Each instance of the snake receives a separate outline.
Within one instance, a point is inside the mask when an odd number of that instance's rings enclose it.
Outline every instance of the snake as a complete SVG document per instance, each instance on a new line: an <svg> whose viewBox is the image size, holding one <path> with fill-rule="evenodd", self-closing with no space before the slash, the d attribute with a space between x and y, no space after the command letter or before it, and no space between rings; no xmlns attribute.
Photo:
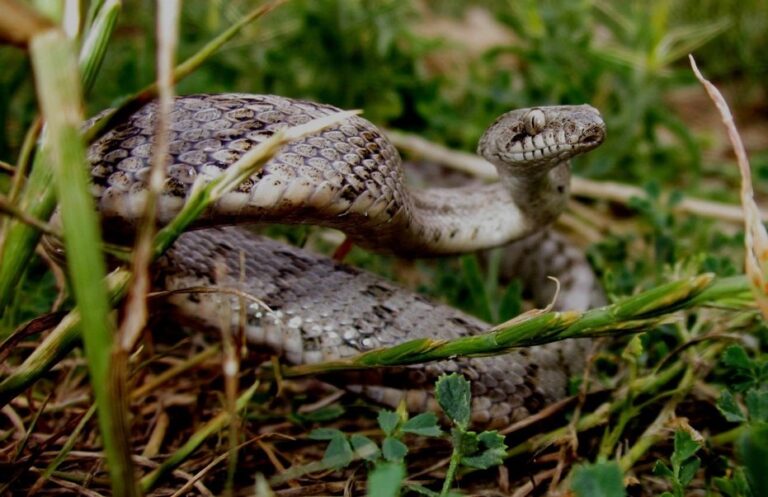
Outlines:
<svg viewBox="0 0 768 497"><path fill-rule="evenodd" d="M487 127L478 144L478 153L498 168L499 182L448 188L412 188L405 184L401 156L383 132L359 115L284 146L264 167L209 207L152 267L155 288L174 291L198 286L238 288L259 300L246 303L245 335L251 346L282 355L287 363L306 364L341 358L416 338L452 339L489 330L490 324L398 286L383 278L314 253L257 235L242 225L270 223L318 225L342 230L351 241L361 247L405 257L430 257L502 247L505 267L520 271L531 284L538 302L553 295L546 275L557 276L563 288L557 305L585 309L597 284L583 254L548 228L568 203L572 158L598 147L605 138L605 126L598 110L588 105L563 105L511 110ZM566 395L570 378L582 370L588 345L586 341L570 340L517 350L502 356L456 359L412 366L348 373L339 381L344 387L388 406L404 401L411 412L437 408L430 386L443 373L460 372L472 381L472 420L487 426L501 426L525 418ZM229 93L176 96L170 116L169 147L164 188L157 201L157 224L167 223L182 209L195 184L216 178L248 151L277 132L340 111L334 106L278 96ZM143 217L158 111L157 102L150 102L103 134L87 149L93 192L102 220L106 240L130 241ZM239 298L227 295L176 292L168 297L168 312L184 321L215 329L240 323Z"/></svg>

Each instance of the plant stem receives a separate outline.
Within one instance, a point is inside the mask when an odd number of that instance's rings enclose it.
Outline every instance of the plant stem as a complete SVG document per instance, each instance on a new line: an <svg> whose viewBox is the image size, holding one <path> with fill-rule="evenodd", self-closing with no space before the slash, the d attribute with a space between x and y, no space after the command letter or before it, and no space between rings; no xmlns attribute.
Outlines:
<svg viewBox="0 0 768 497"><path fill-rule="evenodd" d="M450 460L449 466L447 470L445 479L440 493L440 497L444 497L447 496L453 484L453 480L455 479L455 475L462 457L460 444L454 439L453 449Z"/></svg>

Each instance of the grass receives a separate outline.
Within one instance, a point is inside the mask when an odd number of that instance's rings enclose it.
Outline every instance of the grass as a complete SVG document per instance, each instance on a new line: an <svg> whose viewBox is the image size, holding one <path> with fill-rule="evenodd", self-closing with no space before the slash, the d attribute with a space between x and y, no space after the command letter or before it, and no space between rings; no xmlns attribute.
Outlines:
<svg viewBox="0 0 768 497"><path fill-rule="evenodd" d="M62 236L70 254L71 297L62 302L69 314L48 334L17 337L5 343L1 380L0 454L8 469L0 479L12 493L82 489L115 494L193 488L202 494L251 487L254 472L278 473L286 466L299 470L323 459L319 444L306 439L312 428L341 428L352 437L375 430L378 409L349 395L338 400L324 389L295 390L304 384L292 378L340 368L411 362L540 341L539 332L548 331L548 340L574 333L610 334L595 356L588 374L576 380L567 417L557 408L506 432L508 464L500 472L466 471L458 475L461 488L571 489L583 496L593 482L608 495L619 495L616 482L631 475L640 481L627 487L632 495L701 491L713 495L760 495L765 452L764 370L767 327L750 307L747 278L741 277L743 236L738 225L718 219L703 222L678 208L689 194L738 204L735 173L712 164L733 163L727 156L708 156L720 128L693 131L676 98L700 92L683 58L693 50L703 71L739 88L756 88L765 70L760 18L743 5L701 10L661 1L644 6L605 1L471 2L487 11L486 29L507 32L510 42L473 53L461 53L461 40L479 36L467 27L465 2L448 2L431 12L413 4L386 0L285 2L264 21L250 23L268 10L244 1L212 2L189 0L182 11L178 66L174 74L180 93L227 91L271 92L364 109L367 118L469 152L485 126L508 108L543 103L594 103L608 122L609 142L576 165L581 175L634 183L647 193L622 203L583 193L571 212L573 237L590 242L589 253L612 305L580 315L550 313L512 323L508 329L454 344L413 343L332 364L265 371L257 358L243 357L238 378L224 380L217 350L181 335L177 344L156 337L174 332L173 326L151 322L157 341L130 341L114 372L110 309L127 290L131 275L125 268L103 278L98 234L90 215L76 130L81 120L77 95L54 101L56 92L79 86L92 113L116 103L123 113L154 97L154 46L144 40L155 24L154 13L135 3L91 2L79 35L81 81L72 80L76 48L57 38L33 58L57 49L56 63L37 61L35 76L42 86L41 110L48 125L34 154L40 127L25 53L1 47L0 160L29 175L0 171L0 185L9 206L37 220L46 220L54 207L55 189L67 184L58 200L65 209ZM391 276L404 274L412 286L490 320L501 321L522 307L519 286L499 279L493 264L482 267L473 257L411 264L354 250L350 261ZM8 216L4 221L0 282L4 338L28 317L40 315L57 297L34 250L40 233L32 226ZM410 452L403 466L382 466L371 479L420 478L421 492L437 492L455 444L404 438ZM160 254L215 195L242 178L234 168L228 178L201 190L174 224L153 236L150 254ZM325 474L319 482L298 477L275 486L275 491L342 492L350 470ZM330 250L324 230L274 227L274 235ZM739 94L736 118L755 110L752 90ZM441 40L426 35L421 29L438 18L449 26ZM65 61L69 61L69 86L58 83ZM766 193L759 176L755 188L759 201ZM733 342L745 344L742 355L728 350ZM623 327L642 334L618 339ZM242 420L224 436L236 411ZM98 451L103 448L108 456L107 472ZM259 161L239 171L248 175ZM83 336L85 357L76 346Z"/></svg>

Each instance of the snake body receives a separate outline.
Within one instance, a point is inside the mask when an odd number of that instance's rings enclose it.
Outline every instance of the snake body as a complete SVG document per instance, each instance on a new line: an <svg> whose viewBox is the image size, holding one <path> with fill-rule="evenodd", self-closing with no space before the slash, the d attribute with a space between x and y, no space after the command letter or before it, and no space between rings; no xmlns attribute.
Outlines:
<svg viewBox="0 0 768 497"><path fill-rule="evenodd" d="M370 273L297 248L268 239L236 227L219 227L185 233L158 263L155 277L159 287L171 290L202 286L239 288L263 301L272 311L267 311L261 304L249 302L245 333L249 342L281 355L292 364L313 363L353 355L363 351L424 337L448 339L488 331L490 325L450 307L436 303ZM412 413L435 408L431 387L441 373L459 371L472 381L474 422L489 426L503 426L514 420L519 420L566 395L570 376L582 372L589 342L584 340L568 340L547 345L515 350L503 356L451 360L409 367L371 372L353 372L335 381L351 390L358 391L378 402L395 407L403 397ZM544 233L506 250L519 264L527 267L532 281L543 280L550 274L563 280L565 289L558 300L561 306L579 307L596 283L581 252L553 233ZM170 298L175 317L214 329L231 320L232 330L239 326L238 297L180 293ZM561 262L554 272L546 263L557 258ZM241 252L245 254L244 274L241 278Z"/></svg>
<svg viewBox="0 0 768 497"><path fill-rule="evenodd" d="M509 264L526 268L535 288L544 288L547 260L558 260L556 273L566 285L564 305L583 308L595 282L583 256L543 229L561 213L567 199L571 157L597 147L604 138L604 125L597 110L585 105L514 110L500 117L481 137L478 152L499 168L500 183L460 188L411 190L405 187L399 154L382 133L369 122L356 116L314 135L289 144L260 171L202 215L195 231L185 233L157 264L156 285L170 290L202 285L235 286L262 300L271 310L249 304L246 333L251 343L282 353L289 362L302 363L337 358L418 337L451 338L486 330L487 324L400 288L378 277L257 236L242 229L217 225L270 222L319 224L340 229L360 245L405 255L449 254L498 246L538 233L509 247ZM194 182L217 176L249 149L282 127L300 124L337 111L335 107L274 96L229 94L177 97L172 115L170 157L165 188L158 204L159 223L166 222L179 212ZM461 371L473 380L475 420L496 426L521 418L566 394L567 378L583 364L585 343L566 342L516 351L507 356L442 362L345 380L345 385L384 403L396 404L404 393L412 410L431 408L430 383L440 372ZM151 102L100 138L88 151L95 194L110 239L130 239L143 210L157 106ZM227 319L238 320L237 298L181 293L170 298L176 314L218 328ZM245 254L245 277L241 279L241 254ZM229 308L231 316L222 316L222 308Z"/></svg>
<svg viewBox="0 0 768 497"><path fill-rule="evenodd" d="M605 131L598 112L590 106L564 106L512 111L498 119L484 134L478 150L499 168L501 182L477 188L406 190L399 153L375 126L360 117L352 117L341 124L286 146L264 169L223 198L200 219L199 225L258 222L305 223L337 227L362 246L409 255L430 255L465 252L495 246L524 237L551 222L562 211L568 196L569 158L600 145ZM177 97L171 118L170 161L165 191L160 200L159 215L161 223L178 214L195 180L215 177L252 147L281 128L296 125L339 111L335 107L274 96L230 94ZM156 104L149 104L97 141L90 149L89 158L100 209L111 233L132 233L142 212L155 120Z"/></svg>

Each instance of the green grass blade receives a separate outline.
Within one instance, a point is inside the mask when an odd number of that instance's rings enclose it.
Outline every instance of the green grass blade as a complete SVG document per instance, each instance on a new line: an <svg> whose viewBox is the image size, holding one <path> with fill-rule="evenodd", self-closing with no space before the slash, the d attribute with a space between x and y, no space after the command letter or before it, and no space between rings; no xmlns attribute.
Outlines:
<svg viewBox="0 0 768 497"><path fill-rule="evenodd" d="M60 31L51 31L35 37L30 46L38 94L46 123L48 163L52 166L54 182L60 202L70 277L75 297L81 311L81 324L91 381L97 407L101 433L109 467L114 495L125 496L137 495L128 445L125 421L126 407L117 392L111 392L104 379L110 377L114 326L110 318L110 309L104 280L106 269L101 250L101 238L97 216L90 191L86 165L85 148L80 135L82 101L79 71L73 43Z"/></svg>
<svg viewBox="0 0 768 497"><path fill-rule="evenodd" d="M99 9L93 22L90 26L82 46L79 61L81 69L83 89L86 94L90 91L103 61L107 48L121 9L121 0L107 0Z"/></svg>

